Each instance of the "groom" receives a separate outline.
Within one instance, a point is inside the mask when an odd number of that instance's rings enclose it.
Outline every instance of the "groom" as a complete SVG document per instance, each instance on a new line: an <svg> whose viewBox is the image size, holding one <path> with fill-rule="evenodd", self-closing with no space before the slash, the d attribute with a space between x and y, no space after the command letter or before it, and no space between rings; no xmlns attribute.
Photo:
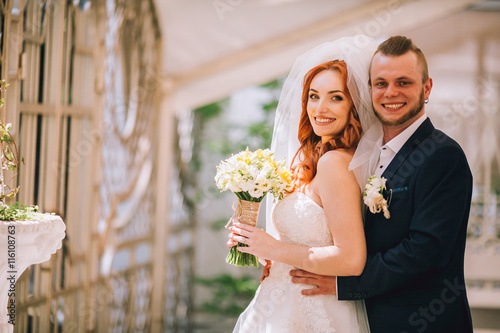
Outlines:
<svg viewBox="0 0 500 333"><path fill-rule="evenodd" d="M387 220L382 213L373 214L365 210L365 228L368 256L363 273L357 277L332 277L320 276L299 270L291 272L293 283L315 284L319 288L302 291L304 295L337 293L339 300L365 300L371 332L380 333L426 332L431 333L472 333L472 322L465 287L463 266L467 224L469 215L472 187L472 177L465 155L458 144L439 130L435 129L425 113L425 105L432 89L432 79L428 77L427 63L423 53L407 37L395 36L382 43L373 56L370 68L370 82L374 111L383 126L383 134L379 140L376 169L369 172L387 179L387 197L391 217Z"/></svg>

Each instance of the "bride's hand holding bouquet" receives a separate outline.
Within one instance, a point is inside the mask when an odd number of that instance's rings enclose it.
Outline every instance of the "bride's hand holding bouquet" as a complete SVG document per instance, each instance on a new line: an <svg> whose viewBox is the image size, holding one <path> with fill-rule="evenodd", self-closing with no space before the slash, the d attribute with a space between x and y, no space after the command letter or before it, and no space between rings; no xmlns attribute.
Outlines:
<svg viewBox="0 0 500 333"><path fill-rule="evenodd" d="M284 194L292 188L292 174L285 164L285 160L277 162L274 157L274 153L267 149L259 149L252 153L247 147L247 149L221 162L217 168L217 172L215 179L217 186L222 192L228 190L234 193L238 198L236 207L233 207L235 211L233 216L226 227L236 218L241 223L256 226L260 203L268 192L273 194L274 198L279 200L283 198ZM245 244L239 243L230 249L226 262L238 266L248 266L252 265L258 267L259 263L256 257L252 255L238 251L237 247L245 247Z"/></svg>

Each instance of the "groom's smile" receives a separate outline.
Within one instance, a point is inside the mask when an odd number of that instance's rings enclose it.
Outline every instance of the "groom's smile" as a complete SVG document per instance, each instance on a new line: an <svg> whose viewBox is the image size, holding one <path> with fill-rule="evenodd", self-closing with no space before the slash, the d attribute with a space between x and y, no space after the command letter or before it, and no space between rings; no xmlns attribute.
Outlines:
<svg viewBox="0 0 500 333"><path fill-rule="evenodd" d="M395 104L383 103L385 104L381 104L386 108L391 110L395 110L399 109L405 105L407 104L405 103L399 103Z"/></svg>

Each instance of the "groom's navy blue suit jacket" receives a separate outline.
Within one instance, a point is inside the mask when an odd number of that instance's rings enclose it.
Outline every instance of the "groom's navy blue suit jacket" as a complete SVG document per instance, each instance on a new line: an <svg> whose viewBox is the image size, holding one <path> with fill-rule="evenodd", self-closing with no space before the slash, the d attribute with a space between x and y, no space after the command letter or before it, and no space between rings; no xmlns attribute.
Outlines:
<svg viewBox="0 0 500 333"><path fill-rule="evenodd" d="M457 143L440 131L435 129L428 118L403 146L382 175L387 179L387 192L385 196L389 202L390 219L385 219L382 213L375 214L365 211L365 229L368 254L367 262L361 277L338 277L337 283L339 300L365 299L369 321L372 333L424 333L459 333L472 332L472 325L465 287L463 266L467 224L469 216L472 187L472 176L465 155Z"/></svg>

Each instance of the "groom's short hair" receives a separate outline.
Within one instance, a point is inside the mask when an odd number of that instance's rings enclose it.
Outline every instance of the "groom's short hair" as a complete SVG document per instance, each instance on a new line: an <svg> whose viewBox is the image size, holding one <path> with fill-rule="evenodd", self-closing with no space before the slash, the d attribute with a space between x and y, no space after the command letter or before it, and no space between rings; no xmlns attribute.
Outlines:
<svg viewBox="0 0 500 333"><path fill-rule="evenodd" d="M400 56L405 54L408 52L413 52L417 56L417 60L421 68L422 72L422 79L424 84L429 77L428 72L428 67L426 59L422 51L415 45L411 39L404 36L393 36L388 39L379 45L374 55L379 52L387 56ZM370 72L371 70L371 62L370 64Z"/></svg>

